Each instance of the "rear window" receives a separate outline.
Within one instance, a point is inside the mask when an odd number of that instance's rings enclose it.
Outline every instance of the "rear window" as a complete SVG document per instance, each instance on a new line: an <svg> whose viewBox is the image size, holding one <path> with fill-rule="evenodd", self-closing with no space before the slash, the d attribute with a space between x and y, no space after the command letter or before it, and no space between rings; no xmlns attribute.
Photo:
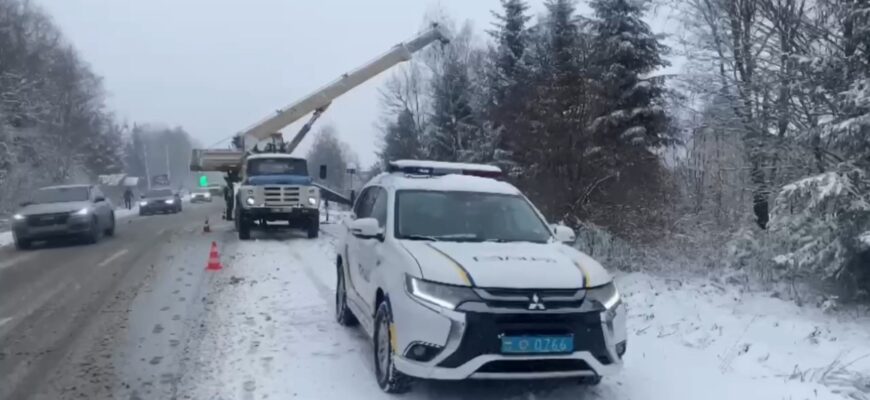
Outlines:
<svg viewBox="0 0 870 400"><path fill-rule="evenodd" d="M36 204L55 203L85 201L89 200L89 192L88 187L66 187L64 188L46 188L38 190L35 194L32 202Z"/></svg>

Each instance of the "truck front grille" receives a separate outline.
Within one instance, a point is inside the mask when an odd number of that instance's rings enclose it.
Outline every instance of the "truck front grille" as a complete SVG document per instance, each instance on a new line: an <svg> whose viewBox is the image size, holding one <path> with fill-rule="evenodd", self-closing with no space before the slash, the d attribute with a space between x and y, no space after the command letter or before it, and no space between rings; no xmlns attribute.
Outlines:
<svg viewBox="0 0 870 400"><path fill-rule="evenodd" d="M297 186L270 186L264 188L264 201L266 206L283 207L299 205L300 201L300 196L301 188Z"/></svg>

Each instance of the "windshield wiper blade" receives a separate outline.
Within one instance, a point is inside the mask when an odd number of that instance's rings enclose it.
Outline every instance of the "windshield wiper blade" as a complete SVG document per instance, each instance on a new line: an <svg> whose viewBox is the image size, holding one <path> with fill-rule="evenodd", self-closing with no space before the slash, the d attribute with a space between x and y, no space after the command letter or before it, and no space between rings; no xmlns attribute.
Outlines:
<svg viewBox="0 0 870 400"><path fill-rule="evenodd" d="M437 239L446 241L463 242L482 242L483 240L481 237L475 234L466 234L457 234L443 235L437 236Z"/></svg>
<svg viewBox="0 0 870 400"><path fill-rule="evenodd" d="M408 235L403 237L403 239L411 240L430 241L439 241L439 239L431 236L419 235Z"/></svg>

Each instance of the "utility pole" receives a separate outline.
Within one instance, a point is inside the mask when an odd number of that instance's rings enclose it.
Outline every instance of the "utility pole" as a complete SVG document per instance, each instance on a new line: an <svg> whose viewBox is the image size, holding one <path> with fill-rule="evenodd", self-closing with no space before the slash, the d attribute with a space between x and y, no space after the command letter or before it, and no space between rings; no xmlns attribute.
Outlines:
<svg viewBox="0 0 870 400"><path fill-rule="evenodd" d="M151 189L151 176L149 166L149 160L147 152L147 142L142 141L142 148L145 167L146 178L147 190L150 191Z"/></svg>
<svg viewBox="0 0 870 400"><path fill-rule="evenodd" d="M171 172L170 165L169 148L168 143L165 147L166 170L167 179L170 183L171 185Z"/></svg>

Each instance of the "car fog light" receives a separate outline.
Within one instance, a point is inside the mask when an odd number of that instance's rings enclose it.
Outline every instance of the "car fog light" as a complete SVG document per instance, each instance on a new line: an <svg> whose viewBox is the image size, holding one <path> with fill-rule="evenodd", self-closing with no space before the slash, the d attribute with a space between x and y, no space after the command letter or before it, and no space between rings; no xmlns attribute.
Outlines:
<svg viewBox="0 0 870 400"><path fill-rule="evenodd" d="M410 359L417 361L425 362L430 361L442 351L442 347L434 344L421 342L415 342L407 349L405 356Z"/></svg>

